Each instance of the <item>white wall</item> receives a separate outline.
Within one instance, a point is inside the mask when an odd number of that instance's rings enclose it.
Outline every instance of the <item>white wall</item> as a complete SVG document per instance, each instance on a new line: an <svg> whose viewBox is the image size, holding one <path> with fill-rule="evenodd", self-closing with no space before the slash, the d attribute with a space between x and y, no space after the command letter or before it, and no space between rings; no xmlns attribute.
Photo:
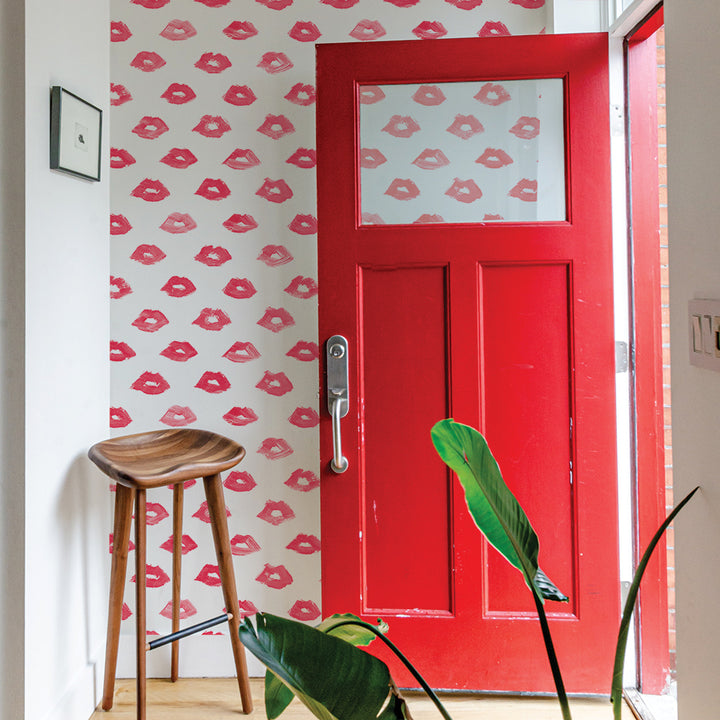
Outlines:
<svg viewBox="0 0 720 720"><path fill-rule="evenodd" d="M713 2L684 2L680 0L665 0L668 135L670 267L673 419L673 460L676 498L680 497L699 483L703 488L677 520L676 535L677 647L679 720L717 717L720 694L717 678L720 667L720 624L718 618L720 535L720 441L720 375L688 364L687 302L694 297L720 298L720 204L718 200L720 156L718 137L720 50L717 41L717 29L720 25L720 4Z"/></svg>
<svg viewBox="0 0 720 720"><path fill-rule="evenodd" d="M77 0L62 3L26 0L25 91L25 482L25 719L76 720L90 716L96 702L96 679L102 676L102 658L107 582L109 506L106 480L91 468L86 456L87 448L108 434L109 377L108 358L109 189L107 160L102 163L103 183L94 183L49 169L49 93L51 85L61 85L105 110L107 121L109 76L109 1ZM106 127L103 158L108 156L108 135Z"/></svg>

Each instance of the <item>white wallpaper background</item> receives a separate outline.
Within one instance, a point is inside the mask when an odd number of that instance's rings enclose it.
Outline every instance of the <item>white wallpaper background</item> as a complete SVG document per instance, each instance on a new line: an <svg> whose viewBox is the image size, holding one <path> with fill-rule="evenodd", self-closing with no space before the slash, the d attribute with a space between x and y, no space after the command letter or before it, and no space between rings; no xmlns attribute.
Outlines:
<svg viewBox="0 0 720 720"><path fill-rule="evenodd" d="M205 428L230 436L247 448L247 458L223 478L241 613L250 615L258 609L314 622L321 614L318 424L319 420L317 309L315 155L315 43L463 37L544 32L546 21L545 0L113 0L111 35L111 298L111 432L116 435L177 426ZM201 483L187 483L185 497L182 616L199 622L222 611L222 595ZM172 492L164 487L148 495L148 632L170 632ZM124 633L131 632L134 596L132 556L125 595Z"/></svg>

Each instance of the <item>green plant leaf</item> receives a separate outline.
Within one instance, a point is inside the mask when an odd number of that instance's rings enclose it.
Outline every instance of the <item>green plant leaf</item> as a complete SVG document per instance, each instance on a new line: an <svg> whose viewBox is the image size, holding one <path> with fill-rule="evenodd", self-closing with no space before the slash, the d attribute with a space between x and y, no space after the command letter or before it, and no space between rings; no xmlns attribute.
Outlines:
<svg viewBox="0 0 720 720"><path fill-rule="evenodd" d="M368 646L377 636L371 631L361 626L355 625L344 625L337 627L338 623L350 620L360 621L359 617L350 613L336 614L324 619L316 628L321 631L339 638L356 646ZM265 700L266 714L270 720L275 720L287 708L294 696L292 690L279 679L272 671L268 669L265 676ZM387 633L389 625L378 617L377 629L383 633Z"/></svg>
<svg viewBox="0 0 720 720"><path fill-rule="evenodd" d="M388 668L383 662L348 643L309 626L269 614L259 613L255 617L255 627L248 617L239 628L240 638L246 648L270 669L306 706L319 720L366 720L371 717L380 720L402 720L408 717L405 701L393 686Z"/></svg>
<svg viewBox="0 0 720 720"><path fill-rule="evenodd" d="M436 423L431 432L432 440L439 455L458 476L465 493L467 506L476 524L493 546L515 567L522 572L529 587L535 589L542 599L568 600L538 567L538 538L524 511L503 480L500 470L483 436L475 429L447 419Z"/></svg>
<svg viewBox="0 0 720 720"><path fill-rule="evenodd" d="M611 701L613 705L613 715L616 720L620 720L622 709L622 683L627 641L630 623L641 581L653 551L667 528L681 510L689 501L700 487L696 487L682 499L660 526L649 543L639 563L627 596L619 629L611 688Z"/></svg>

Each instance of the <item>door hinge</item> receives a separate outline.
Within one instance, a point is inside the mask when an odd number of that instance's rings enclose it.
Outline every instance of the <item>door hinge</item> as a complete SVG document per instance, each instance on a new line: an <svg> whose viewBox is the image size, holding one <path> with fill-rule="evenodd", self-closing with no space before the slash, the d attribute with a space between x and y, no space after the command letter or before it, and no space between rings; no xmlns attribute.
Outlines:
<svg viewBox="0 0 720 720"><path fill-rule="evenodd" d="M629 354L628 347L628 343L624 341L615 341L615 351L616 373L623 373L628 371L628 358Z"/></svg>

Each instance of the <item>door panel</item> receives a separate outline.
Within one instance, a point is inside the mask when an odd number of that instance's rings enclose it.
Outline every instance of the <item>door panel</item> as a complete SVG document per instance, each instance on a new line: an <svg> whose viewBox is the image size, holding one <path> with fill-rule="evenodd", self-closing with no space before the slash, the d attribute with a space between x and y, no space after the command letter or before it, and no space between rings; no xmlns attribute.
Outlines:
<svg viewBox="0 0 720 720"><path fill-rule="evenodd" d="M350 462L347 472L335 475L327 464L333 454L331 420L326 413L321 420L323 613L354 612L372 621L379 614L390 623L390 635L436 688L547 693L553 686L533 605L521 578L484 542L469 516L459 485L433 450L428 432L436 421L447 416L481 429L540 536L540 565L570 598L569 604L547 603L554 639L569 692L607 692L619 611L608 124L607 35L495 38L318 46L319 329L322 342L336 333L348 338L350 369L349 415L342 421L343 452ZM552 151L537 150L550 124L535 106L484 103L476 98L518 97L517 87L542 88L561 88ZM422 102L439 94L449 98L462 91L467 111L448 105L445 120L433 121L445 144L403 137L412 117L419 127L428 126ZM522 118L539 117L539 124L525 120L526 133L541 128L522 153L500 142ZM460 114L460 135L471 114L484 129L463 139L448 131ZM362 137L362 112L381 109L374 136ZM396 141L405 150L396 167L368 150L391 154ZM385 98L404 93L406 106L376 101L378 87ZM549 215L537 211L549 191L555 208ZM412 679L391 662L400 685L413 685ZM529 215L510 214L513 204L533 209ZM488 169L502 158L502 149L514 162ZM450 163L434 168L440 149ZM422 192L406 198L412 181ZM521 198L510 192L525 179ZM445 195L457 178L461 191ZM471 180L482 193L470 199ZM388 658L382 647L371 651Z"/></svg>

